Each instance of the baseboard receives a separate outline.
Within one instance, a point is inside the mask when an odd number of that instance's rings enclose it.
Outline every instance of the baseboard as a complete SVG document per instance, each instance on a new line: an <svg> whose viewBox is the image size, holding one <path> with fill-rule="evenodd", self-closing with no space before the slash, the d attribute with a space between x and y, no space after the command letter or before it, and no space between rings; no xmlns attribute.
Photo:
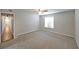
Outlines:
<svg viewBox="0 0 79 59"><path fill-rule="evenodd" d="M52 32L54 33L58 33L56 34L62 35L73 38L75 38L75 37L65 34L64 34L57 32Z"/></svg>
<svg viewBox="0 0 79 59"><path fill-rule="evenodd" d="M61 35L68 36L66 37L76 38L74 37L73 36L61 33L49 30L50 29L46 30L47 29L41 29L44 31L48 31L54 33Z"/></svg>
<svg viewBox="0 0 79 59"><path fill-rule="evenodd" d="M22 35L27 34L33 32L38 31L40 30L34 30L27 32L16 35L14 39L15 39Z"/></svg>
<svg viewBox="0 0 79 59"><path fill-rule="evenodd" d="M35 30L28 32L19 34L15 36L15 39L19 37L17 36L20 36L26 34L33 32L35 32L40 30L42 29L37 29L39 30ZM48 31L54 33L61 35L68 36L66 37L76 38L71 36L70 35L64 34L58 32L52 31ZM46 31L48 30L44 30L42 31Z"/></svg>

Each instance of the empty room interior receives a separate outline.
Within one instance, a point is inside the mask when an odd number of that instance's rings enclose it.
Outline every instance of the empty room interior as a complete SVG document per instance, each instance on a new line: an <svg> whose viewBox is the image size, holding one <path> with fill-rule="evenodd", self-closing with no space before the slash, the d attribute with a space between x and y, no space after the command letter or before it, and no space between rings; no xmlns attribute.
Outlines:
<svg viewBox="0 0 79 59"><path fill-rule="evenodd" d="M79 25L78 27L79 21L79 10L71 9L0 9L0 48L3 49L78 49L79 47Z"/></svg>

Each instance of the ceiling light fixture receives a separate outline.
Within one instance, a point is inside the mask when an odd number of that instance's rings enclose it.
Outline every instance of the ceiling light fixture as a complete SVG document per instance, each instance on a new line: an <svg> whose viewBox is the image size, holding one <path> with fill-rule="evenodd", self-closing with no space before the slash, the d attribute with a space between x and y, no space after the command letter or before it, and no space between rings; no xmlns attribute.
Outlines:
<svg viewBox="0 0 79 59"><path fill-rule="evenodd" d="M47 9L37 9L35 10L39 13L37 14L41 14L45 12L49 12L48 11Z"/></svg>

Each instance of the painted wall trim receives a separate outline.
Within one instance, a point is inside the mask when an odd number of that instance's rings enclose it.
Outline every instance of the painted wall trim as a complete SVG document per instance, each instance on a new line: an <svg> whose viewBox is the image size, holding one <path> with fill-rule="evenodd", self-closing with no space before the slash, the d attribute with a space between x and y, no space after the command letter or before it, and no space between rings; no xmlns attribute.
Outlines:
<svg viewBox="0 0 79 59"><path fill-rule="evenodd" d="M39 29L37 30L33 30L29 32L22 33L15 36L14 39L15 39L22 35L27 34L32 32L39 31Z"/></svg>
<svg viewBox="0 0 79 59"><path fill-rule="evenodd" d="M52 30L41 29L41 30L45 31L49 31L49 32L58 34L64 36L62 35L72 38L76 38L70 35L64 34L59 32L51 31Z"/></svg>

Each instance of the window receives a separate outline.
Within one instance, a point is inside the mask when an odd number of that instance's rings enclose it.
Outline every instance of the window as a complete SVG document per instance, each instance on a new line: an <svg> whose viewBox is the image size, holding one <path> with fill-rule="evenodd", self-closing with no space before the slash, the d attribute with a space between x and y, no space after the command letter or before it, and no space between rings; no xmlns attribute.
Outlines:
<svg viewBox="0 0 79 59"><path fill-rule="evenodd" d="M44 27L49 28L54 28L54 17L52 16L50 17L45 17L45 22Z"/></svg>

